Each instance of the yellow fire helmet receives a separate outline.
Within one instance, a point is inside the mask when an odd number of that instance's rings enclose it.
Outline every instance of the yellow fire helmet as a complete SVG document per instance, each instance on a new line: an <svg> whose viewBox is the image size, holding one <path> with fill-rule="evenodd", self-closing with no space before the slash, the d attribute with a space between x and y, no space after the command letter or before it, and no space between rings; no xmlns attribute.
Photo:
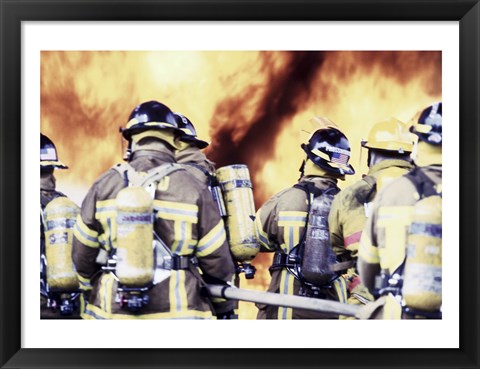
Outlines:
<svg viewBox="0 0 480 369"><path fill-rule="evenodd" d="M68 169L68 167L61 162L58 158L57 150L53 142L44 134L40 134L40 165L41 169Z"/></svg>
<svg viewBox="0 0 480 369"><path fill-rule="evenodd" d="M395 118L391 117L389 119L376 123L369 132L368 141L361 141L361 146L370 149L398 152L400 154L412 152L414 145L414 136L410 133L408 125Z"/></svg>

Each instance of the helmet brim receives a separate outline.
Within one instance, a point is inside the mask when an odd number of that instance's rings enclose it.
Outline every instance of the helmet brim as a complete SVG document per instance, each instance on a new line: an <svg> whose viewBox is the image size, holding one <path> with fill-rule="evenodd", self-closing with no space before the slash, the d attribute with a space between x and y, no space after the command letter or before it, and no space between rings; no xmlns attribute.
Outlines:
<svg viewBox="0 0 480 369"><path fill-rule="evenodd" d="M40 163L40 167L44 169L68 169L68 166L65 165L61 162L57 160L58 161L41 161Z"/></svg>
<svg viewBox="0 0 480 369"><path fill-rule="evenodd" d="M149 122L147 123L143 123L137 124L131 127L125 128L120 128L120 132L121 132L123 137L128 141L130 141L133 135L139 133L149 130L164 130L169 129L173 131L181 131L180 129L168 123L154 122Z"/></svg>
<svg viewBox="0 0 480 369"><path fill-rule="evenodd" d="M203 149L209 146L209 143L205 141L192 136L185 135L180 137L180 140L194 146L198 147L199 149Z"/></svg>
<svg viewBox="0 0 480 369"><path fill-rule="evenodd" d="M346 165L339 163L335 163L324 159L312 153L309 148L307 144L300 145L307 155L308 159L309 159L316 165L323 169L335 174L344 175L352 175L356 173L352 165L347 163Z"/></svg>

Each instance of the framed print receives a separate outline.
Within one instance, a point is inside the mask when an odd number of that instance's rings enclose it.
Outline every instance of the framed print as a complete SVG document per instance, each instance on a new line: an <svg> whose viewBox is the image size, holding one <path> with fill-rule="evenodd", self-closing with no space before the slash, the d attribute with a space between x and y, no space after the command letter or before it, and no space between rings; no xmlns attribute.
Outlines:
<svg viewBox="0 0 480 369"><path fill-rule="evenodd" d="M479 64L480 6L476 0L370 1L193 1L103 1L21 2L0 0L1 10L0 235L0 364L2 368L49 367L267 368L341 367L416 368L424 367L477 368L479 364L478 284L479 280L478 221ZM210 145L204 152L220 167L244 163L249 166L256 210L272 196L297 181L303 153L299 145L325 115L343 130L351 145L351 162L358 173L339 186L343 189L366 173L366 154L359 145L375 122L389 115L406 122L422 108L435 101L447 101L446 121L442 162L446 169L443 221L444 256L443 319L431 320L256 320L258 309L252 302L239 302L239 320L151 319L105 319L40 319L38 307L38 240L36 204L38 200L37 133L45 134L55 142L55 160L64 161L70 169L57 175L57 187L81 207L89 188L104 172L124 159L127 144L121 137L133 108L148 100L158 100L191 119L199 137ZM240 277L240 288L264 292L269 286L271 255L259 253L251 263L257 267L255 278ZM100 310L86 310L94 318L105 317ZM181 308L181 291L170 298ZM187 234L183 224L175 229Z"/></svg>

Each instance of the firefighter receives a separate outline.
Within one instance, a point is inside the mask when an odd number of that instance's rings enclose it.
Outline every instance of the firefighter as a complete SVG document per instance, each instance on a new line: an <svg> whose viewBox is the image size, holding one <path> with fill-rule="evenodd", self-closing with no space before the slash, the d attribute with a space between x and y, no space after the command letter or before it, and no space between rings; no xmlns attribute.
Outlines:
<svg viewBox="0 0 480 369"><path fill-rule="evenodd" d="M255 213L252 189L244 185L249 179L248 167L236 165L220 168L218 173L214 163L208 159L202 150L210 144L198 138L194 125L187 117L179 113L174 113L178 125L183 132L175 139L180 145L180 149L176 151L176 158L177 162L184 165L185 169L205 184L209 189L221 215L225 222L228 242L236 265L236 271L234 285L240 287L240 273L244 272L247 279L253 279L256 269L250 262L258 253L259 247L255 232L255 225L252 219ZM235 188L231 183L242 182L241 188ZM238 302L235 302L235 316L238 316ZM227 183L227 188L221 188Z"/></svg>
<svg viewBox="0 0 480 369"><path fill-rule="evenodd" d="M441 318L441 226L442 142L442 102L431 105L421 111L413 118L410 131L418 137L417 152L414 161L416 168L392 182L378 193L371 215L367 220L360 242L358 258L358 269L363 282L370 292L379 297L381 308L375 317L386 319Z"/></svg>
<svg viewBox="0 0 480 369"><path fill-rule="evenodd" d="M78 208L66 195L56 190L56 179L54 175L54 169L68 169L59 159L55 145L46 135L40 134L40 203L41 207L40 216L41 243L40 264L41 268L40 279L40 295L41 319L80 319L79 309L82 299L79 293L78 286L71 262L71 242L72 224L75 219Z"/></svg>
<svg viewBox="0 0 480 369"><path fill-rule="evenodd" d="M318 273L312 266L328 260L332 264L336 263L335 256L327 253L331 251L328 229L317 228L313 233L320 237L321 244L311 244L321 252L317 255L307 247L310 241L308 230L311 223L321 226L326 226L332 198L339 190L337 186L338 180L344 180L345 176L355 174L354 168L348 163L350 156L350 146L347 137L326 118L321 118L324 127L316 130L310 137L307 143L302 144L301 148L305 151L306 157L300 169L301 176L297 184L276 194L257 211L256 218L257 230L262 248L261 252L275 252L272 265L269 269L271 274L271 281L268 292L292 295L298 295L346 302L344 280L337 276L345 270L339 269L332 273ZM276 307L259 304L257 319L337 319L338 315L281 307ZM323 199L314 215L313 210L316 199Z"/></svg>
<svg viewBox="0 0 480 369"><path fill-rule="evenodd" d="M111 168L96 181L85 197L74 232L73 259L82 287L90 289L88 304L83 315L84 319L213 319L228 319L233 313L233 304L224 300L211 300L201 292L205 282L222 284L231 282L234 272L234 266L226 240L224 225L207 188L175 162L175 151L180 146L174 141L179 129L172 111L161 102L149 101L136 106L130 115L126 127L121 131L129 146L128 162ZM109 256L106 265L100 266L96 261L100 249Z"/></svg>
<svg viewBox="0 0 480 369"><path fill-rule="evenodd" d="M361 282L356 269L356 262L360 237L377 191L393 180L413 169L413 165L410 158L414 142L412 134L408 131L408 125L394 118L390 118L374 125L369 133L368 140L361 142L361 146L368 150L367 164L369 168L368 174L352 185L344 189L334 198L329 217L329 226L331 242L335 254L344 261L352 261L353 265L343 277L346 279L349 296L348 303L356 304L363 303L373 300L372 296Z"/></svg>
<svg viewBox="0 0 480 369"><path fill-rule="evenodd" d="M174 113L175 118L178 125L182 132L177 136L176 141L179 147L175 154L176 161L181 164L187 164L185 167L191 174L207 185L210 185L216 171L215 164L206 157L202 150L207 147L209 143L198 138L195 128L191 121L185 116L179 113Z"/></svg>

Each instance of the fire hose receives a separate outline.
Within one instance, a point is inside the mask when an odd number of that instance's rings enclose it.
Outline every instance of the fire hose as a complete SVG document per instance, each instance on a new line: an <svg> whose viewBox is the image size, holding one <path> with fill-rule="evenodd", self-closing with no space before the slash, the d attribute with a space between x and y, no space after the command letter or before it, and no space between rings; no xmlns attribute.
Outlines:
<svg viewBox="0 0 480 369"><path fill-rule="evenodd" d="M297 308L321 312L330 313L354 317L358 319L367 319L378 305L375 303L369 303L365 305L353 305L340 302L300 296L279 294L275 293L250 290L224 285L213 285L209 284L206 287L210 296L224 298L230 300L238 300L275 306L280 306L290 308Z"/></svg>

